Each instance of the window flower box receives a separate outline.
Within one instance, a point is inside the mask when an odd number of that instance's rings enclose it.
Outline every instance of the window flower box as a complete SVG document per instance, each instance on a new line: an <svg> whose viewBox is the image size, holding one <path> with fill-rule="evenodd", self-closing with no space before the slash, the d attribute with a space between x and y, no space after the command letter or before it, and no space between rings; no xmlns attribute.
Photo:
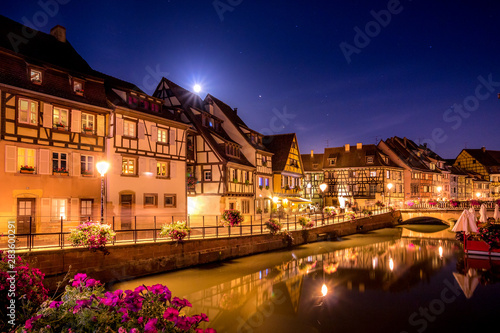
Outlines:
<svg viewBox="0 0 500 333"><path fill-rule="evenodd" d="M20 173L27 174L33 174L34 172L34 167L29 166L25 165L26 166L21 166L20 169Z"/></svg>
<svg viewBox="0 0 500 333"><path fill-rule="evenodd" d="M59 175L68 176L69 174L69 172L65 169L54 169L53 172L54 175Z"/></svg>
<svg viewBox="0 0 500 333"><path fill-rule="evenodd" d="M83 133L85 134L92 135L94 134L94 131L92 127L84 127L83 129Z"/></svg>
<svg viewBox="0 0 500 333"><path fill-rule="evenodd" d="M82 171L81 174L83 177L91 177L93 176L93 172L91 171Z"/></svg>

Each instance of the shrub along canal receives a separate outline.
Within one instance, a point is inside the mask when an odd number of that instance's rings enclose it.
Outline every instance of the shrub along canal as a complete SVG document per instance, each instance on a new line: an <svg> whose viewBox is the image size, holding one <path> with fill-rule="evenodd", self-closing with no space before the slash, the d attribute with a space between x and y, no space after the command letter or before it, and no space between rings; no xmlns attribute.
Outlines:
<svg viewBox="0 0 500 333"><path fill-rule="evenodd" d="M165 284L176 295L185 297L192 302L192 313L206 313L210 319L209 326L220 332L431 332L463 332L485 330L495 324L500 305L500 261L465 258L461 245L447 226L425 225L406 225L347 236L327 242L320 242L303 245L291 249L256 255L116 283L110 289L132 289L139 285Z"/></svg>

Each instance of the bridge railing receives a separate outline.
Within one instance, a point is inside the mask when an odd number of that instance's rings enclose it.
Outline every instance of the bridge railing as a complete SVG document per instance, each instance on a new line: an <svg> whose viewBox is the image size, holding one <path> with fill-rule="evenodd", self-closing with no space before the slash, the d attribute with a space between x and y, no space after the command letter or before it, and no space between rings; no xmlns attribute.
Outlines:
<svg viewBox="0 0 500 333"><path fill-rule="evenodd" d="M459 210L468 209L472 207L476 209L479 209L483 203L487 209L494 209L496 204L500 204L498 200L496 201L484 201L472 200L470 201L437 201L429 203L430 202L424 203L419 203L405 202L402 207L404 209L454 209Z"/></svg>

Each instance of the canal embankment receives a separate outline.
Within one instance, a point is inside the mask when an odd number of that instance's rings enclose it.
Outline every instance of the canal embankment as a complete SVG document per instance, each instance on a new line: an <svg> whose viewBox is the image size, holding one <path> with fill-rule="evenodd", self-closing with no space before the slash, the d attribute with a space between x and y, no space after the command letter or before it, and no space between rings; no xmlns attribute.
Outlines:
<svg viewBox="0 0 500 333"><path fill-rule="evenodd" d="M109 247L109 255L104 255L100 252L93 252L80 248L70 248L47 250L36 250L22 255L28 259L33 259L33 265L46 274L45 280L48 288L55 289L56 283L61 280L66 273L71 270L70 276L76 273L84 273L103 282L113 282L210 263L218 262L250 255L282 249L322 240L334 240L338 237L394 226L400 217L398 212L394 212L360 218L350 222L344 222L321 226L306 230L289 231L289 235L294 239L291 245L283 235L264 234L222 238L186 240L180 243L170 241L130 244L118 244Z"/></svg>

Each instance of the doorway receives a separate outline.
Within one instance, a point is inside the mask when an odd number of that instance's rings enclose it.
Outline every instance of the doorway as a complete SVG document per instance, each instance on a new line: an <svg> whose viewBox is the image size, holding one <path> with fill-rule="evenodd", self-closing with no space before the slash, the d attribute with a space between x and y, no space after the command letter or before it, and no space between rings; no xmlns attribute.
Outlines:
<svg viewBox="0 0 500 333"><path fill-rule="evenodd" d="M36 232L35 217L35 211L36 213L35 204L35 198L17 198L17 223L16 234L28 234ZM31 230L29 229L31 224Z"/></svg>
<svg viewBox="0 0 500 333"><path fill-rule="evenodd" d="M134 200L133 195L134 194L121 194L120 197L120 204L121 212L120 210L121 220L121 229L123 230L127 230L131 229L132 221L132 205Z"/></svg>

